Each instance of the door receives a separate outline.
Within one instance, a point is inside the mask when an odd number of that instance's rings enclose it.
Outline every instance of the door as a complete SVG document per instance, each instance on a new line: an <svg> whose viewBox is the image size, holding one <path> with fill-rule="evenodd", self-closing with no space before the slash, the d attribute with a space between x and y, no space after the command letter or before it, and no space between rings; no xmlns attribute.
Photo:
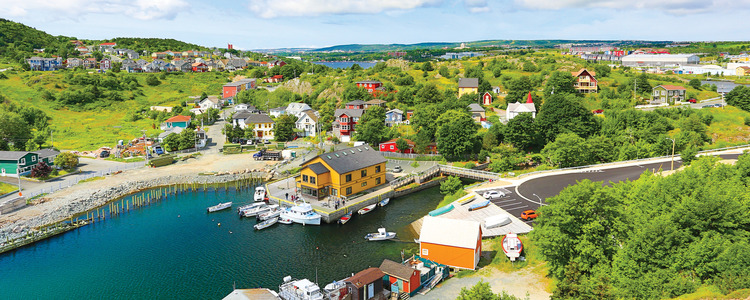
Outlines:
<svg viewBox="0 0 750 300"><path fill-rule="evenodd" d="M367 299L371 299L374 298L374 283L369 283L371 284L367 285L367 295L368 295Z"/></svg>

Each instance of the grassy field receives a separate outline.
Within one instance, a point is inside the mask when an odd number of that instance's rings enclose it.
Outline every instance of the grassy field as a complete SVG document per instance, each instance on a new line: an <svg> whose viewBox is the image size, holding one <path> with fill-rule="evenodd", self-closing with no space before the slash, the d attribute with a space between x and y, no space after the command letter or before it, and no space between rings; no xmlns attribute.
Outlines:
<svg viewBox="0 0 750 300"><path fill-rule="evenodd" d="M103 146L112 146L119 140L129 140L141 135L144 129L148 136L154 136L161 132L154 120L144 119L136 121L125 120L128 115L142 109L147 109L152 105L175 106L186 100L192 95L199 95L204 91L209 94L217 94L221 92L221 86L228 80L220 73L192 73L169 75L160 85L152 87L145 84L145 79L148 74L131 74L140 82L143 95L137 94L133 99L114 103L109 107L86 111L76 111L59 107L56 103L45 100L41 97L43 90L60 91L54 85L62 81L62 72L25 72L17 74L7 74L9 78L0 81L0 92L16 105L29 105L42 110L52 118L51 125L53 132L54 147L66 150L93 150Z"/></svg>
<svg viewBox="0 0 750 300"><path fill-rule="evenodd" d="M17 186L6 183L0 182L0 195L3 195L8 193L13 192L17 190Z"/></svg>

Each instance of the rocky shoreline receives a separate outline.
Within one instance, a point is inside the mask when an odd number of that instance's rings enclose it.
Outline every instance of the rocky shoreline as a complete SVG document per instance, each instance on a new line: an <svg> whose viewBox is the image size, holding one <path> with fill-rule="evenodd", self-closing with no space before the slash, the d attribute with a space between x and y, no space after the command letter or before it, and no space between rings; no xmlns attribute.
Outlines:
<svg viewBox="0 0 750 300"><path fill-rule="evenodd" d="M85 183L91 188L82 189L63 195L40 199L42 203L32 206L42 211L41 215L31 218L19 218L14 221L0 224L0 241L11 240L25 236L36 231L34 228L59 222L81 213L97 208L117 199L140 191L158 187L179 184L196 184L200 185L221 184L252 177L266 180L269 174L265 172L254 172L250 170L246 170L239 172L223 172L212 175L167 175L152 179L144 179L127 181L117 186L109 187L101 187L107 185L96 182Z"/></svg>

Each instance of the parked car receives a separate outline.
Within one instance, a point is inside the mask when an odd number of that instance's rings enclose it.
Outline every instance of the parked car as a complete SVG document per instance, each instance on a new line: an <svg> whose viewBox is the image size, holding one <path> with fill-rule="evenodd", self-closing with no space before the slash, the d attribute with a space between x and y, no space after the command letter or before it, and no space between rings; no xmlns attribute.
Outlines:
<svg viewBox="0 0 750 300"><path fill-rule="evenodd" d="M482 195L484 198L489 200L490 199L500 198L505 196L505 193L498 191L490 191L486 192Z"/></svg>
<svg viewBox="0 0 750 300"><path fill-rule="evenodd" d="M397 166L393 168L392 171L393 173L397 173L402 172L402 168L399 166Z"/></svg>
<svg viewBox="0 0 750 300"><path fill-rule="evenodd" d="M107 158L110 154L110 152L106 150L103 150L99 155L100 158Z"/></svg>
<svg viewBox="0 0 750 300"><path fill-rule="evenodd" d="M694 98L692 98L687 100L689 101L687 102L692 103L697 103L697 100Z"/></svg>
<svg viewBox="0 0 750 300"><path fill-rule="evenodd" d="M599 114L603 113L604 110L602 109L596 109L598 110L593 110L594 115L595 114Z"/></svg>
<svg viewBox="0 0 750 300"><path fill-rule="evenodd" d="M714 104L714 107L723 107L724 105L720 103L716 103L718 104Z"/></svg>
<svg viewBox="0 0 750 300"><path fill-rule="evenodd" d="M711 108L715 106L712 105L703 105L702 108Z"/></svg>
<svg viewBox="0 0 750 300"><path fill-rule="evenodd" d="M164 152L161 146L155 146L154 149L154 153L158 154L156 155L160 155L164 154Z"/></svg>
<svg viewBox="0 0 750 300"><path fill-rule="evenodd" d="M537 215L535 211L533 210L526 210L521 213L521 217L523 220L536 219L537 217Z"/></svg>

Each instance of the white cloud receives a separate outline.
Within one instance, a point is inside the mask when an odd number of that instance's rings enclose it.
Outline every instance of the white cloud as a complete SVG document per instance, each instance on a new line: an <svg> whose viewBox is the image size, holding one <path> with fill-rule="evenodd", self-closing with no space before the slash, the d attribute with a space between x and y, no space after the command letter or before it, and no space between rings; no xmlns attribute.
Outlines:
<svg viewBox="0 0 750 300"><path fill-rule="evenodd" d="M248 6L251 11L262 18L271 18L287 16L314 16L330 14L373 14L390 11L407 10L422 7L434 6L442 4L443 0L250 0Z"/></svg>
<svg viewBox="0 0 750 300"><path fill-rule="evenodd" d="M479 13L491 11L486 0L464 0L464 6L466 6L467 10L472 13Z"/></svg>
<svg viewBox="0 0 750 300"><path fill-rule="evenodd" d="M662 11L676 15L682 15L708 12L719 10L730 10L734 8L745 8L750 7L750 0L660 0L656 1L652 0L631 0L627 1L617 0L515 0L516 4L529 9L548 10L556 10L570 8L598 8L621 9L642 9Z"/></svg>
<svg viewBox="0 0 750 300"><path fill-rule="evenodd" d="M20 17L32 15L48 13L55 17L78 19L88 14L120 14L142 20L167 19L172 19L179 13L189 9L189 4L182 0L136 0L134 1L124 0L24 0L20 1L16 0L0 0L0 15L6 15L14 17Z"/></svg>

